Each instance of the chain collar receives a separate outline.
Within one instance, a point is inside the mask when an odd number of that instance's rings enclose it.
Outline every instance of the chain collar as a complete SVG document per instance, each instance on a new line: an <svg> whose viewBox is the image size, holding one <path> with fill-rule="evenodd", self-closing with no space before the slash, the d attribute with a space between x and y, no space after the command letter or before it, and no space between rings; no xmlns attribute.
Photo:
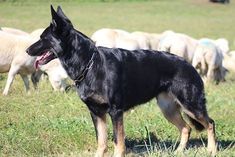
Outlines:
<svg viewBox="0 0 235 157"><path fill-rule="evenodd" d="M77 88L80 84L85 78L88 72L92 67L94 62L94 57L96 53L95 51L92 55L91 59L89 61L86 66L82 71L80 75L77 79L74 80L75 86L77 86Z"/></svg>

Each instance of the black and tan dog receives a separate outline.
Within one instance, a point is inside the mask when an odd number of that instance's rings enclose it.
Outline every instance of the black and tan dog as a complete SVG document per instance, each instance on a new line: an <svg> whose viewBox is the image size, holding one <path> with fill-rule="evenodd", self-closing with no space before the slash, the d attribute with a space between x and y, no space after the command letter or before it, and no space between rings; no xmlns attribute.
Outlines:
<svg viewBox="0 0 235 157"><path fill-rule="evenodd" d="M164 52L159 52L147 50L142 50L130 51L122 49L116 49L101 47L96 47L94 42L85 35L80 32L75 30L71 22L58 6L57 13L51 6L52 20L50 25L42 34L40 40L28 48L27 53L33 56L42 56L41 64L46 63L55 57L59 58L63 66L71 78L75 83L80 97L89 109L93 120L97 136L98 146L96 156L103 156L107 149L107 136L106 115L109 114L112 121L115 147L114 156L125 156L124 134L123 113L133 107L146 102L153 98L156 98L159 106L167 119L178 128L181 134L181 140L178 148L179 152L185 148L190 134L190 126L182 119L181 112L185 113L191 122L197 130L207 129L208 133L208 149L210 153L215 154L216 150L215 133L214 123L207 113L203 82L194 68L183 59L174 55Z"/></svg>

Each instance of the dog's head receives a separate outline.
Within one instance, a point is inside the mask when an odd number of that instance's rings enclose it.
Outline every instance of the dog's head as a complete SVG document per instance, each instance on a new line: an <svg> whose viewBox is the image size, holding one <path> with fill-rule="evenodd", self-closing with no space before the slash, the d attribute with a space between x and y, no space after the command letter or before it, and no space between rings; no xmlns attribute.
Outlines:
<svg viewBox="0 0 235 157"><path fill-rule="evenodd" d="M35 66L37 69L38 65L42 65L47 63L53 59L58 57L62 55L64 51L63 48L66 47L65 42L61 41L66 40L66 37L69 33L72 28L73 30L73 26L71 22L65 15L62 10L60 6L57 9L57 13L51 5L51 9L52 21L50 24L41 35L39 40L28 48L26 51L29 55L34 56L38 56L35 62Z"/></svg>

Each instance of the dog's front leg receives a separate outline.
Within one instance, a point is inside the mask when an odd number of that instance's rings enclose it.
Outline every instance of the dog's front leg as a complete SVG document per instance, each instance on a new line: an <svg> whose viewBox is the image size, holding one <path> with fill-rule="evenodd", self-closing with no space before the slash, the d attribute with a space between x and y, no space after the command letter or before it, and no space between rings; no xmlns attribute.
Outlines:
<svg viewBox="0 0 235 157"><path fill-rule="evenodd" d="M107 153L107 129L106 118L106 114L105 114L101 116L97 116L91 112L91 116L93 121L96 133L97 143L98 141L98 146L97 151L95 157L103 157L105 153L106 151Z"/></svg>
<svg viewBox="0 0 235 157"><path fill-rule="evenodd" d="M125 135L124 131L123 116L123 111L115 111L110 114L112 120L113 128L114 144L115 149L114 151L114 155L112 156L117 157L121 157L125 156L125 141L124 139Z"/></svg>

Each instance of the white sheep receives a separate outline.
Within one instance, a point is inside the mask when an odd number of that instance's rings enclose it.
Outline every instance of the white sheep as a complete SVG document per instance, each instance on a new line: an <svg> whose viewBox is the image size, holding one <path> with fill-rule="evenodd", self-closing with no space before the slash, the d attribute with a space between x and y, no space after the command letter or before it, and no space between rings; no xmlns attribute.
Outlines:
<svg viewBox="0 0 235 157"><path fill-rule="evenodd" d="M69 78L66 72L62 66L58 58L52 60L46 64L42 65L39 66L39 69L47 74L49 78L49 80L55 92L56 91L65 91L67 86L68 86L67 82L66 82L68 79Z"/></svg>
<svg viewBox="0 0 235 157"><path fill-rule="evenodd" d="M28 76L26 76L35 72L35 70L33 64L36 58L37 57L32 57L27 54L26 50L29 46L35 42L36 41L29 36L27 35L17 35L10 33L2 31L0 31L0 73L4 73L8 72L8 76L6 85L3 92L3 95L7 95L10 87L14 79L16 74L20 74L24 82L26 89L26 91L29 91L29 83Z"/></svg>
<svg viewBox="0 0 235 157"><path fill-rule="evenodd" d="M231 51L227 54L230 56L234 59L235 59L235 50Z"/></svg>
<svg viewBox="0 0 235 157"><path fill-rule="evenodd" d="M159 45L158 48L159 51L166 51L184 58L186 60L190 63L192 63L194 52L198 43L199 42L195 39L185 34L179 33L175 33L171 31L167 31L160 39Z"/></svg>
<svg viewBox="0 0 235 157"><path fill-rule="evenodd" d="M134 34L132 34L126 31L118 29L103 28L98 30L92 34L91 38L96 44L96 46L102 46L110 48L121 48L129 50L144 49L149 49L149 45L147 40L146 42L146 37L140 35Z"/></svg>
<svg viewBox="0 0 235 157"><path fill-rule="evenodd" d="M226 69L224 68L222 64L223 58L223 54L221 49L217 46L213 40L202 38L204 39L200 39L195 51L192 63L193 66L198 70L202 77L205 77L206 80L204 81L214 81L217 83L218 83L225 80Z"/></svg>
<svg viewBox="0 0 235 157"><path fill-rule="evenodd" d="M235 51L231 51L227 54L223 54L224 57L223 62L223 66L230 71L235 73Z"/></svg>
<svg viewBox="0 0 235 157"><path fill-rule="evenodd" d="M143 49L147 49L156 50L158 49L158 45L161 37L162 35L163 34L151 33L144 32L138 31L134 31L136 32L132 32L131 35L134 36L141 37L142 35L142 39L145 41L143 43L146 45L144 46L139 46L143 48L144 47L146 47Z"/></svg>
<svg viewBox="0 0 235 157"><path fill-rule="evenodd" d="M229 43L227 39L223 38L218 38L220 39L214 40L214 41L216 45L220 48L223 54L225 54L229 52Z"/></svg>
<svg viewBox="0 0 235 157"><path fill-rule="evenodd" d="M13 34L18 35L28 36L30 34L26 32L19 29L7 27L1 27L0 30L6 32Z"/></svg>

